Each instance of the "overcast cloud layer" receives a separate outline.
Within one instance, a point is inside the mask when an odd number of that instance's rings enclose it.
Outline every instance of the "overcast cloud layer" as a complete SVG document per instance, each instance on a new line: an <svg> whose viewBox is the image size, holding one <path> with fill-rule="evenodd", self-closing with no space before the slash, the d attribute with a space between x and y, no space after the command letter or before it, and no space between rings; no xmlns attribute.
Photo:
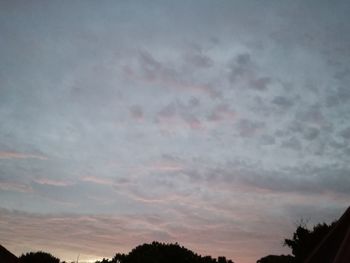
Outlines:
<svg viewBox="0 0 350 263"><path fill-rule="evenodd" d="M0 1L0 242L18 255L24 252L40 249L51 252L62 259L73 260L80 252L82 261L114 256L115 252L127 252L136 245L154 240L179 243L199 253L232 258L236 263L251 263L268 254L290 253L282 244L283 239L291 235L300 219L309 220L310 225L323 221L330 222L340 216L350 202L350 5L348 1L271 1L3 1Z"/></svg>

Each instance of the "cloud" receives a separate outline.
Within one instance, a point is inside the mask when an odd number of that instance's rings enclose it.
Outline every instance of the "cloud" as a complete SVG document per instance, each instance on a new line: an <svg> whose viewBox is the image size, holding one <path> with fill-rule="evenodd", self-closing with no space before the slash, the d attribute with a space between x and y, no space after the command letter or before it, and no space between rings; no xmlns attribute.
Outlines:
<svg viewBox="0 0 350 263"><path fill-rule="evenodd" d="M229 80L233 83L237 81L239 79L246 77L248 77L253 74L253 70L254 66L253 62L252 62L250 54L246 53L244 53L236 56L231 63L230 67L230 71Z"/></svg>
<svg viewBox="0 0 350 263"><path fill-rule="evenodd" d="M327 125L327 121L323 114L322 109L319 105L314 105L304 109L300 110L296 115L296 119L312 124L320 126L325 126Z"/></svg>
<svg viewBox="0 0 350 263"><path fill-rule="evenodd" d="M3 191L12 191L16 192L29 193L33 192L33 190L30 185L20 182L11 181L5 180L0 180L0 189Z"/></svg>
<svg viewBox="0 0 350 263"><path fill-rule="evenodd" d="M272 103L280 107L287 109L294 105L294 104L293 100L289 99L286 97L280 96L276 96L272 101Z"/></svg>
<svg viewBox="0 0 350 263"><path fill-rule="evenodd" d="M189 128L193 130L200 130L204 128L200 119L194 115L193 110L195 108L198 106L199 102L198 100L192 98L187 105L183 104L180 101L172 102L160 109L155 118L155 122L159 124L161 128L166 130L173 131L180 128L180 129Z"/></svg>
<svg viewBox="0 0 350 263"><path fill-rule="evenodd" d="M330 93L326 98L326 105L329 107L341 106L342 104L347 103L350 99L350 93L349 89L345 86L342 85L336 89L336 90L332 92L328 92Z"/></svg>
<svg viewBox="0 0 350 263"><path fill-rule="evenodd" d="M319 135L320 134L320 130L318 128L314 127L309 127L304 130L304 139L308 140L312 140L316 139Z"/></svg>
<svg viewBox="0 0 350 263"><path fill-rule="evenodd" d="M114 182L115 181L110 178L108 178L100 176L84 176L79 179L82 181L92 183L104 185L113 185Z"/></svg>
<svg viewBox="0 0 350 263"><path fill-rule="evenodd" d="M220 4L205 0L199 5L195 1L151 3L119 1L112 3L89 3L15 4L9 8L0 8L0 12L7 22L0 29L3 39L0 51L3 64L0 80L0 174L0 198L2 207L41 212L33 215L18 214L17 220L4 219L12 225L0 224L15 245L17 237L9 233L16 228L14 222L30 228L22 217L35 224L34 216L44 225L47 217L55 217L52 221L86 225L80 232L66 226L72 236L62 238L76 254L78 250L95 249L90 241L78 241L91 238L96 227L98 247L94 253L102 253L104 245L117 252L110 244L123 244L124 240L133 240L126 250L149 238L182 241L194 248L210 254L224 252L241 262L255 262L258 256L281 250L280 243L298 218L310 207L310 211L328 211L327 206L337 208L349 203L349 134L348 129L349 101L349 41L348 4L330 5L323 1L319 3L280 2L276 4L259 1L250 4L245 1L224 1ZM59 239L66 230L54 225ZM44 215L52 210L68 214ZM131 231L120 219L133 223ZM111 237L103 222L113 228ZM56 249L61 245L58 239L54 245ZM95 219L93 213L99 213L101 217ZM116 220L110 223L107 216Z"/></svg>
<svg viewBox="0 0 350 263"><path fill-rule="evenodd" d="M31 159L46 160L48 159L46 156L37 154L33 154L23 153L11 151L0 151L0 159Z"/></svg>
<svg viewBox="0 0 350 263"><path fill-rule="evenodd" d="M271 83L271 78L269 77L263 77L252 80L249 84L250 86L251 87L256 90L261 90L259 91L267 90L268 85Z"/></svg>
<svg viewBox="0 0 350 263"><path fill-rule="evenodd" d="M273 80L269 77L264 76L264 77L259 76L257 68L251 57L249 53L243 53L236 56L232 61L229 66L230 71L229 76L229 80L232 84L236 85L236 84L245 86L252 90L263 91L267 90L268 86Z"/></svg>
<svg viewBox="0 0 350 263"><path fill-rule="evenodd" d="M251 240L262 239L269 243L277 232L262 234L235 226L225 222L218 222L200 217L194 217L194 213L181 214L168 211L169 215L165 218L155 214L145 214L141 217L129 215L120 216L110 215L85 215L63 214L38 214L0 209L0 230L5 246L18 255L24 252L39 250L47 251L64 260L70 261L75 259L79 252L81 260L101 259L103 257L111 257L118 252L127 253L137 245L155 240L163 242L177 242L201 254L216 256L222 255L233 258L246 254L247 252L235 248ZM239 241L234 243L234 249L232 249L232 239L233 235ZM261 250L261 246L256 246L256 250ZM210 238L211 246L207 245Z"/></svg>
<svg viewBox="0 0 350 263"><path fill-rule="evenodd" d="M302 149L302 145L299 139L293 136L293 137L287 139L282 141L281 146L283 148L291 149L296 151L300 151Z"/></svg>
<svg viewBox="0 0 350 263"><path fill-rule="evenodd" d="M247 119L243 119L239 120L236 127L240 136L245 137L251 137L258 133L259 131L260 133L265 126L265 123L263 122L258 121L254 121Z"/></svg>
<svg viewBox="0 0 350 263"><path fill-rule="evenodd" d="M173 63L164 63L159 60L155 59L151 53L143 50L137 53L137 64L132 66L124 66L124 71L128 77L132 80L144 82L164 88L176 90L176 91L197 93L206 95L213 99L219 98L221 95L220 91L216 89L210 82L206 81L195 81L191 79L187 72L183 72L176 67L171 64Z"/></svg>
<svg viewBox="0 0 350 263"><path fill-rule="evenodd" d="M197 45L195 46L193 46L192 49L187 52L184 57L186 62L189 63L198 69L203 68L207 68L212 67L214 62L213 61L209 56L205 55L202 48Z"/></svg>
<svg viewBox="0 0 350 263"><path fill-rule="evenodd" d="M141 107L137 105L135 105L129 108L129 109L131 117L136 120L143 120L144 116L144 115L143 111Z"/></svg>
<svg viewBox="0 0 350 263"><path fill-rule="evenodd" d="M69 180L51 179L52 178L38 177L40 178L35 178L33 181L38 184L47 185L56 186L60 187L61 186L70 186L74 184L75 183Z"/></svg>
<svg viewBox="0 0 350 263"><path fill-rule="evenodd" d="M262 135L261 137L261 141L263 145L271 145L275 144L276 140L273 136L269 135Z"/></svg>
<svg viewBox="0 0 350 263"><path fill-rule="evenodd" d="M339 135L345 139L350 139L350 127L348 127L346 128L341 131L340 131Z"/></svg>
<svg viewBox="0 0 350 263"><path fill-rule="evenodd" d="M236 114L235 111L231 110L228 104L220 104L214 108L208 117L208 120L211 121L217 122L224 121L231 121L235 119L236 118Z"/></svg>

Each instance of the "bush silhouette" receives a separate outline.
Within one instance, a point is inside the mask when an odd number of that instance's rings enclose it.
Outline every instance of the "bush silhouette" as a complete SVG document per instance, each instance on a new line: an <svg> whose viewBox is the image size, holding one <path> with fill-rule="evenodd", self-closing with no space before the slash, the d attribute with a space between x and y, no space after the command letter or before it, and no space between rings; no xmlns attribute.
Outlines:
<svg viewBox="0 0 350 263"><path fill-rule="evenodd" d="M20 256L19 261L21 263L60 263L60 260L57 258L48 253L40 251L38 252L32 252L24 254Z"/></svg>
<svg viewBox="0 0 350 263"><path fill-rule="evenodd" d="M290 247L295 258L295 262L300 263L304 261L307 257L316 247L330 231L336 222L331 223L333 224L328 225L325 223L315 225L311 231L304 225L299 225L293 235L292 239L285 239L284 245Z"/></svg>
<svg viewBox="0 0 350 263"><path fill-rule="evenodd" d="M129 254L116 254L114 258L110 261L98 261L95 263L180 263L178 262L185 263L235 263L230 260L228 260L224 257L220 257L217 259L207 256L203 257L177 244L168 244L156 242L152 242L151 244L145 244L138 246L132 250Z"/></svg>

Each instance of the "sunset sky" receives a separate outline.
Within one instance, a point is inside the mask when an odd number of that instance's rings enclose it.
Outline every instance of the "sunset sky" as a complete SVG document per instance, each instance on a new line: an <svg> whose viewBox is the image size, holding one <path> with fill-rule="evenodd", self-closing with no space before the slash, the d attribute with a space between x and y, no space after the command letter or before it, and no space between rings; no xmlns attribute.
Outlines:
<svg viewBox="0 0 350 263"><path fill-rule="evenodd" d="M117 252L127 252L137 245L155 240L163 242L176 242L202 255L225 256L238 263L253 263L265 255L292 253L283 245L283 239L291 236L298 223L303 219L310 226L319 222L330 222L338 218L350 204L350 1L297 0L283 1L226 0L54 1L0 1L0 243L17 255L31 251L44 250L64 260L75 260L80 253L80 262L111 257Z"/></svg>

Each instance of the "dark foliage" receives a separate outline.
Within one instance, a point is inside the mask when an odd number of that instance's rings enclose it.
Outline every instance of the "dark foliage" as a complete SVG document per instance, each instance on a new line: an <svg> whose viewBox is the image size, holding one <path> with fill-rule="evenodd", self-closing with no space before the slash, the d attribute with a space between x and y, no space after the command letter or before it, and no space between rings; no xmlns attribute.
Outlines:
<svg viewBox="0 0 350 263"><path fill-rule="evenodd" d="M150 244L145 244L138 246L132 250L129 254L116 254L114 258L110 261L106 260L95 262L98 263L180 263L178 262L185 263L233 263L233 261L229 260L224 257L213 258L209 256L204 257L197 254L187 249L176 244L169 244L154 242Z"/></svg>
<svg viewBox="0 0 350 263"><path fill-rule="evenodd" d="M284 245L292 249L292 254L294 255L296 263L300 263L304 261L307 257L316 247L330 231L335 224L335 222L331 223L333 224L328 225L324 223L314 226L312 230L310 230L303 225L299 225L293 235L292 239L285 239Z"/></svg>
<svg viewBox="0 0 350 263"><path fill-rule="evenodd" d="M22 263L60 263L60 260L57 258L48 253L40 251L38 252L32 252L21 255L20 259L19 257L19 262Z"/></svg>
<svg viewBox="0 0 350 263"><path fill-rule="evenodd" d="M264 257L257 261L257 263L293 263L295 262L295 258L293 256L289 255L270 255L265 257Z"/></svg>
<svg viewBox="0 0 350 263"><path fill-rule="evenodd" d="M283 255L279 256L275 255L270 255L262 258L257 261L257 263L302 263L331 230L336 222L331 223L333 224L328 225L324 223L316 225L311 230L306 227L305 224L301 224L298 226L291 239L284 239L284 246L291 248L293 256L289 255L287 256Z"/></svg>

